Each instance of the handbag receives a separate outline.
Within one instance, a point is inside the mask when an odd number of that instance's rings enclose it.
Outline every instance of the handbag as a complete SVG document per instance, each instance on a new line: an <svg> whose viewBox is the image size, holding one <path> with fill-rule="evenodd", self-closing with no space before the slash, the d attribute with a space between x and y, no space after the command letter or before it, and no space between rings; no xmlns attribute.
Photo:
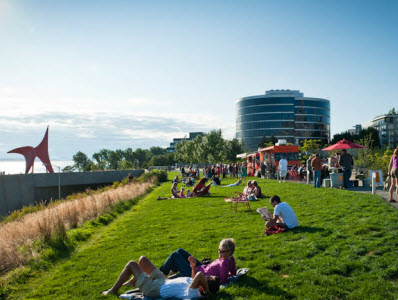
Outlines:
<svg viewBox="0 0 398 300"><path fill-rule="evenodd" d="M391 175L388 175L385 181L384 188L384 190L388 190L391 186Z"/></svg>

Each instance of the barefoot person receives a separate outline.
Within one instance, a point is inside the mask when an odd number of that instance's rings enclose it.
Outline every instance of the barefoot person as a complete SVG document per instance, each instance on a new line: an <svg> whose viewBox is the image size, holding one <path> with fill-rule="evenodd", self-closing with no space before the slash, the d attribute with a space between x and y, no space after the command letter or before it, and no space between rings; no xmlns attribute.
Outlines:
<svg viewBox="0 0 398 300"><path fill-rule="evenodd" d="M191 274L192 264L195 264L197 272L201 272L207 276L213 275L219 277L220 281L220 284L224 284L228 282L228 277L236 275L236 266L234 257L232 255L235 249L235 242L232 238L221 240L218 251L219 253L219 258L207 265L203 265L194 257L190 255L187 251L180 249L172 253L159 269L166 275L168 275L170 271L179 272L181 276L188 276Z"/></svg>
<svg viewBox="0 0 398 300"><path fill-rule="evenodd" d="M200 297L210 292L216 294L219 288L219 279L213 276L206 278L202 272L197 272L192 267L192 273L193 277L183 277L172 279L168 279L160 270L155 267L149 259L144 256L141 256L138 262L132 261L128 262L112 288L101 293L104 295L117 295L118 289L124 285L130 286L134 285L142 291L143 295L153 298L170 298L174 297L180 299L188 299ZM135 276L130 280L129 279L131 275Z"/></svg>
<svg viewBox="0 0 398 300"><path fill-rule="evenodd" d="M298 226L298 221L296 216L292 208L287 203L283 202L281 202L281 199L276 195L275 195L270 198L270 203L274 208L274 213L272 219L271 219L266 222L266 226L267 228L271 228L277 225L281 227L288 228L293 228Z"/></svg>

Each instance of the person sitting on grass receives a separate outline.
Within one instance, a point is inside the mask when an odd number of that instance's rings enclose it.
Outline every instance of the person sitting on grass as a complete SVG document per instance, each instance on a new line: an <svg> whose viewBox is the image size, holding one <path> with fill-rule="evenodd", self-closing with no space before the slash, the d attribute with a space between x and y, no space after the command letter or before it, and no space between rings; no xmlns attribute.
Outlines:
<svg viewBox="0 0 398 300"><path fill-rule="evenodd" d="M172 182L175 183L180 183L181 182L178 177L178 175L176 175Z"/></svg>
<svg viewBox="0 0 398 300"><path fill-rule="evenodd" d="M266 225L267 228L272 228L276 226L274 225L278 225L279 227L288 228L290 229L298 226L298 221L296 216L292 208L286 203L281 201L280 197L276 195L275 195L270 198L270 203L274 208L274 213L272 218L267 220Z"/></svg>
<svg viewBox="0 0 398 300"><path fill-rule="evenodd" d="M189 198L194 196L192 192L188 189L187 188L187 193L186 197Z"/></svg>
<svg viewBox="0 0 398 300"><path fill-rule="evenodd" d="M255 194L255 190L251 180L250 179L247 183L247 185L244 189L242 195L248 200L252 201L256 201L257 199L256 195Z"/></svg>
<svg viewBox="0 0 398 300"><path fill-rule="evenodd" d="M264 195L263 196L261 188L258 184L256 180L253 180L252 183L253 188L253 192L257 199L258 198L262 198Z"/></svg>
<svg viewBox="0 0 398 300"><path fill-rule="evenodd" d="M184 193L184 187L181 187L181 189L179 197L182 198L186 198L185 194Z"/></svg>
<svg viewBox="0 0 398 300"><path fill-rule="evenodd" d="M179 194L177 193L179 193L177 185L177 182L174 182L171 189L172 198L180 198Z"/></svg>
<svg viewBox="0 0 398 300"><path fill-rule="evenodd" d="M242 194L246 197L251 194L253 188L252 186L252 182L250 179L247 183L247 187L246 185L245 188L243 190Z"/></svg>
<svg viewBox="0 0 398 300"><path fill-rule="evenodd" d="M193 177L188 177L186 183L186 185L191 186L193 186L195 182Z"/></svg>
<svg viewBox="0 0 398 300"><path fill-rule="evenodd" d="M211 178L213 181L214 185L221 185L221 177L220 179L219 175L216 175Z"/></svg>
<svg viewBox="0 0 398 300"><path fill-rule="evenodd" d="M167 276L172 271L175 273L179 272L179 276L189 276L193 265L196 266L195 270L202 273L207 276L216 276L220 279L220 284L224 284L228 283L228 277L236 275L236 264L233 255L235 248L235 241L231 238L221 240L218 251L219 253L219 258L213 261L212 263L205 265L200 262L183 249L179 249L171 254L159 269Z"/></svg>
<svg viewBox="0 0 398 300"><path fill-rule="evenodd" d="M219 287L219 280L217 277L213 276L206 278L202 272L196 272L195 265L192 265L192 278L188 276L172 279L168 279L160 270L155 267L149 259L144 256L141 256L138 262L132 261L128 262L115 283L112 288L106 291L102 292L102 295L116 295L120 287L125 286L134 286L140 289L144 296L155 298L170 298L174 297L180 299L188 299L200 297L218 293ZM133 278L129 280L132 274Z"/></svg>

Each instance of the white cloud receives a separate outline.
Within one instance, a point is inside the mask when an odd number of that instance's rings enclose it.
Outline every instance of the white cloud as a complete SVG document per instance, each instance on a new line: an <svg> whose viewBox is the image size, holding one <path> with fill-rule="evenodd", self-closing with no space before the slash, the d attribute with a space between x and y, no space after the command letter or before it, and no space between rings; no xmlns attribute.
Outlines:
<svg viewBox="0 0 398 300"><path fill-rule="evenodd" d="M93 111L89 114L82 112L77 113L48 111L50 112L10 115L0 112L0 140L7 141L7 145L0 145L0 155L14 148L27 145L36 146L41 140L48 124L50 126L49 137L49 145L52 150L52 156L61 159L69 159L78 151L83 151L89 155L103 148L112 149L139 148L148 148L152 146L158 146L167 147L173 138L187 136L189 132L196 131L208 132L213 129L222 128L225 138L232 138L228 135L232 124L221 123L224 127L215 125L221 124L217 116L205 115L197 117L192 117L185 114L156 113L98 112Z"/></svg>
<svg viewBox="0 0 398 300"><path fill-rule="evenodd" d="M48 124L50 128L49 143L54 155L62 159L70 159L74 153L81 150L90 154L103 148L112 149L118 149L158 146L167 147L173 138L187 136L189 132L196 131L208 132L213 129L222 129L225 138L233 138L235 130L235 124L225 122L225 118L221 117L217 111L213 114L196 112L194 106L187 108L192 110L192 113L181 113L171 112L167 102L148 98L134 97L126 100L118 99L110 101L103 99L59 97L55 99L48 96L34 97L27 92L23 93L17 88L0 84L0 141L8 141L0 146L0 157L7 151L14 148L27 145L36 146L41 140Z"/></svg>

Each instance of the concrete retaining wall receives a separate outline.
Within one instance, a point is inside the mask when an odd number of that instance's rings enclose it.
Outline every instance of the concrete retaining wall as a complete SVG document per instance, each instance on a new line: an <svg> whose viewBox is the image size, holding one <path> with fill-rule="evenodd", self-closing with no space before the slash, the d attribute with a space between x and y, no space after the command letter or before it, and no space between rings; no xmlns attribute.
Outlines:
<svg viewBox="0 0 398 300"><path fill-rule="evenodd" d="M24 206L28 206L41 201L48 201L51 199L58 199L58 183L60 177L61 189L61 199L70 194L83 191L87 188L95 189L104 186L109 185L116 181L120 181L127 176L131 172L134 177L139 177L145 170L121 170L119 171L80 172L64 173L22 174L14 175L0 175L0 215L4 216L15 210L20 209Z"/></svg>

